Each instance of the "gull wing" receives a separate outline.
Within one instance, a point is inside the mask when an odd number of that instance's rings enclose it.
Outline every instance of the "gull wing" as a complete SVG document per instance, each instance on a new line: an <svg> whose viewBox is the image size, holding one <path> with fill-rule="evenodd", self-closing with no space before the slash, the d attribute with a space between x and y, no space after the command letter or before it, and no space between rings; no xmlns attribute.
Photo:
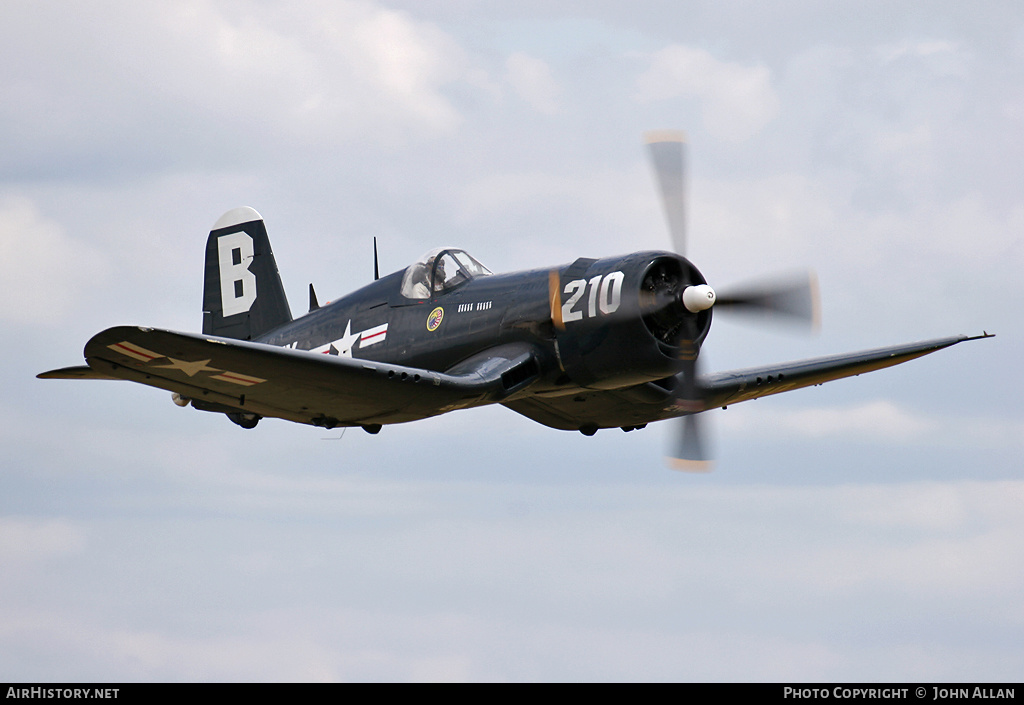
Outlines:
<svg viewBox="0 0 1024 705"><path fill-rule="evenodd" d="M496 402L532 383L539 370L533 349L527 345L504 345L481 354L446 373L292 349L232 339L140 327L115 327L97 334L86 344L84 353L89 368L67 368L40 374L42 378L111 378L124 379L174 392L192 401L198 408L227 412L238 411L321 426L358 425L397 423L430 417L450 410Z"/></svg>
<svg viewBox="0 0 1024 705"><path fill-rule="evenodd" d="M586 390L566 396L553 396L543 393L508 400L502 403L514 411L549 427L567 430L620 427L626 430L640 427L649 422L687 415L697 412L860 374L899 364L965 341L992 336L985 334L979 337L958 336L851 353L700 376L694 390L697 399L679 399L676 390L688 387L681 377L669 384L669 380L616 390Z"/></svg>
<svg viewBox="0 0 1024 705"><path fill-rule="evenodd" d="M965 341L995 336L985 333L979 336L956 336L864 351L700 376L698 385L704 408L714 408L857 375L902 363Z"/></svg>

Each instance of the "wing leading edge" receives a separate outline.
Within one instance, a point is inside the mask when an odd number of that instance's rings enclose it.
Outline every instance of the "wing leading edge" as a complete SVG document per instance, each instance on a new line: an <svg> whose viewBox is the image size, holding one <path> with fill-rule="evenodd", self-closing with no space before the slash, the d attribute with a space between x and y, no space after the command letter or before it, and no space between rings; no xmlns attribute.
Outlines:
<svg viewBox="0 0 1024 705"><path fill-rule="evenodd" d="M88 368L71 368L44 373L40 377L124 379L175 392L198 408L229 412L238 411L321 426L364 425L397 423L424 418L455 409L496 402L528 386L537 376L539 370L532 347L525 345L507 345L494 348L476 365L471 360L446 373L297 350L244 341L140 327L115 327L97 334L84 347Z"/></svg>
<svg viewBox="0 0 1024 705"><path fill-rule="evenodd" d="M899 364L965 341L993 337L986 333L980 336L956 336L845 354L770 365L701 376L695 386L696 399L680 401L673 390L686 388L685 380L680 378L672 383L650 383L624 389L587 391L566 396L555 396L544 393L511 399L502 403L508 408L549 427L567 430L577 430L621 427L624 431L639 428L649 422L677 417L860 374Z"/></svg>
<svg viewBox="0 0 1024 705"><path fill-rule="evenodd" d="M710 409L801 388L877 370L896 365L966 341L995 337L991 334L985 333L978 336L956 336L845 354L713 374L700 377L698 386L705 409Z"/></svg>
<svg viewBox="0 0 1024 705"><path fill-rule="evenodd" d="M228 412L244 412L320 426L391 424L421 419L454 410L498 402L545 425L562 429L622 427L637 428L651 421L689 414L700 409L680 407L668 387L649 384L622 390L584 392L570 397L526 396L519 394L538 378L540 369L535 351L527 344L509 344L488 350L443 373L378 362L307 352L252 342L139 327L115 327L95 335L84 348L87 365L40 373L39 378L76 379L124 379L175 392L198 408ZM978 336L959 336L701 376L696 387L701 409L711 409L894 366L962 342L995 336L986 333Z"/></svg>

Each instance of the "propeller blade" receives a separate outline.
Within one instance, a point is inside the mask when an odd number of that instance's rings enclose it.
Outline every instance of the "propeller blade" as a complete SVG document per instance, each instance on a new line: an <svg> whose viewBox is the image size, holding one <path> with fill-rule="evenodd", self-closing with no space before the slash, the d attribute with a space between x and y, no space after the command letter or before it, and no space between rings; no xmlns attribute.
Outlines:
<svg viewBox="0 0 1024 705"><path fill-rule="evenodd" d="M706 426L701 413L704 408L703 394L697 382L698 368L698 359L684 361L684 370L677 376L676 405L693 413L678 418L676 431L677 439L671 456L665 460L672 469L690 472L710 472L713 466L707 440Z"/></svg>
<svg viewBox="0 0 1024 705"><path fill-rule="evenodd" d="M684 153L685 135L682 131L660 130L645 133L644 138L647 144L650 158L660 189L661 197L673 246L677 253L685 256L686 246L686 218Z"/></svg>
<svg viewBox="0 0 1024 705"><path fill-rule="evenodd" d="M549 306L551 319L556 329L564 331L565 327L562 317L562 311L560 289L560 276L557 270L553 269L549 271Z"/></svg>
<svg viewBox="0 0 1024 705"><path fill-rule="evenodd" d="M816 330L820 324L820 300L816 275L812 271L804 274L764 281L718 294L714 305L716 309L727 308L732 312L756 315L763 319L797 323Z"/></svg>
<svg viewBox="0 0 1024 705"><path fill-rule="evenodd" d="M678 441L668 464L673 468L691 471L709 471L711 467L709 450L701 414L706 408L705 395L697 380L697 357L699 353L699 341L689 339L696 335L689 324L696 320L692 315L722 307L736 312L755 315L761 319L797 323L816 330L820 322L820 305L817 280L813 273L765 281L720 294L709 285L693 283L684 287L677 282L667 285L668 277L663 272L662 279L644 279L646 299L642 300L642 312L660 329L662 341L675 346L688 360L683 360L683 369L675 378L674 407L683 414L678 421ZM676 253L685 257L687 244L687 206L686 197L685 132L663 130L644 133L644 138L657 183L670 234ZM556 318L555 304L560 302L559 281L553 278L550 288L552 320L561 325L560 310Z"/></svg>
<svg viewBox="0 0 1024 705"><path fill-rule="evenodd" d="M698 413L682 417L678 420L679 440L677 448L673 456L667 459L669 466L673 469L686 472L710 472L713 468L704 440L706 436L702 415Z"/></svg>

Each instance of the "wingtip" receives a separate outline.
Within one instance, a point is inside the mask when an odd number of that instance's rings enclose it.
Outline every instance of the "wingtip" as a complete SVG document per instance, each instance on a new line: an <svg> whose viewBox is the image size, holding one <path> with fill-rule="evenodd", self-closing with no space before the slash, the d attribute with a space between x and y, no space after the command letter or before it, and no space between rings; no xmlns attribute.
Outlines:
<svg viewBox="0 0 1024 705"><path fill-rule="evenodd" d="M42 379L93 379L112 380L116 378L97 371L88 366L74 366L51 370L37 374L35 378Z"/></svg>
<svg viewBox="0 0 1024 705"><path fill-rule="evenodd" d="M983 332L981 335L967 336L963 337L963 341L977 340L996 337L995 333L991 334L983 330Z"/></svg>

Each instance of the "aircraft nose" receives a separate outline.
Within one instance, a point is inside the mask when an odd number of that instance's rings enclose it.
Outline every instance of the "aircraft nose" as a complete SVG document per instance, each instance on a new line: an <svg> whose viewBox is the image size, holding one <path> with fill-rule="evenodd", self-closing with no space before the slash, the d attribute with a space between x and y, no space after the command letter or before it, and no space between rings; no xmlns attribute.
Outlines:
<svg viewBox="0 0 1024 705"><path fill-rule="evenodd" d="M706 284L695 286L689 286L685 288L682 294L682 301L686 309L692 313L698 313L712 307L716 300L716 295L713 289Z"/></svg>

